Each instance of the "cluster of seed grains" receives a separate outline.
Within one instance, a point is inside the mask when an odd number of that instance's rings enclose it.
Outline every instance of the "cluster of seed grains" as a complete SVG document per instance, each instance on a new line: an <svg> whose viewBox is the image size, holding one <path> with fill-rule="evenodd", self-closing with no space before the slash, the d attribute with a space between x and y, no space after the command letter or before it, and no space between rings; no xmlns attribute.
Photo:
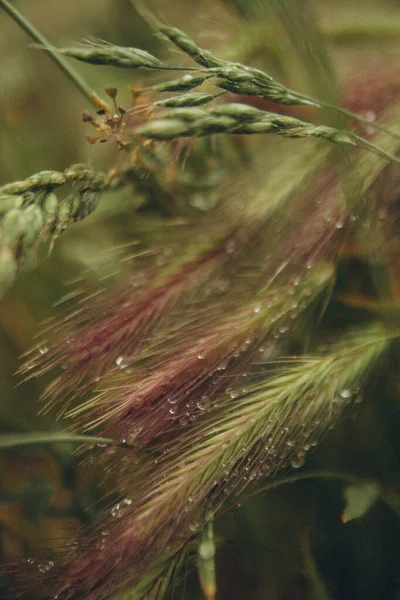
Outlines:
<svg viewBox="0 0 400 600"><path fill-rule="evenodd" d="M366 149L391 162L400 163L400 159L390 154L359 136L353 133L321 125L314 125L289 116L263 111L244 104L231 103L216 106L208 110L195 107L176 108L168 110L158 116L159 118L137 128L136 133L143 137L159 140L169 140L181 137L200 137L218 133L245 134L272 133L291 138L298 138L311 137L320 138L335 144L342 144Z"/></svg>
<svg viewBox="0 0 400 600"><path fill-rule="evenodd" d="M43 171L27 178L26 180L10 183L0 187L0 194L20 194L35 189L43 189L45 188L52 189L64 184L66 181L66 177L63 173L55 171Z"/></svg>
<svg viewBox="0 0 400 600"><path fill-rule="evenodd" d="M48 242L50 251L58 238L72 222L80 220L89 215L97 206L100 192L104 187L106 175L89 169L83 165L74 165L63 172L44 171L27 178L26 180L14 182L0 187L0 298L13 282L19 267L35 262L36 248L40 242ZM68 182L81 183L81 186L62 199L58 198L54 190Z"/></svg>
<svg viewBox="0 0 400 600"><path fill-rule="evenodd" d="M146 51L137 48L116 46L108 43L94 42L75 47L55 49L58 52L62 54L90 64L99 65L108 65L116 67L125 68L170 69L164 63Z"/></svg>
<svg viewBox="0 0 400 600"><path fill-rule="evenodd" d="M195 93L183 94L162 100L157 101L152 104L152 106L159 107L176 108L201 106L206 104L214 100L215 96L214 94L202 93Z"/></svg>
<svg viewBox="0 0 400 600"><path fill-rule="evenodd" d="M144 137L161 140L173 139L179 137L199 137L217 133L251 134L260 133L273 133L289 137L306 137L311 136L325 139L334 143L342 143L354 146L358 145L357 137L350 133L323 126L315 126L292 117L263 111L244 104L233 103L218 105L209 110L195 108L177 108L160 114L159 118L137 128L136 133Z"/></svg>
<svg viewBox="0 0 400 600"><path fill-rule="evenodd" d="M162 83L154 85L150 89L155 92L186 92L191 90L201 85L206 79L210 78L210 75L207 74L197 75L186 74L180 78Z"/></svg>
<svg viewBox="0 0 400 600"><path fill-rule="evenodd" d="M291 91L282 84L278 82L264 72L257 69L248 67L238 64L232 64L226 67L209 69L209 72L216 77L216 85L221 88L232 93L243 95L258 96L278 104L287 105L309 105L318 106L318 104L312 100L304 98L296 93Z"/></svg>
<svg viewBox="0 0 400 600"><path fill-rule="evenodd" d="M159 32L175 44L175 45L192 58L199 64L207 69L215 67L223 67L226 63L222 60L217 58L209 51L202 49L183 31L175 27L168 26L160 23L157 28Z"/></svg>

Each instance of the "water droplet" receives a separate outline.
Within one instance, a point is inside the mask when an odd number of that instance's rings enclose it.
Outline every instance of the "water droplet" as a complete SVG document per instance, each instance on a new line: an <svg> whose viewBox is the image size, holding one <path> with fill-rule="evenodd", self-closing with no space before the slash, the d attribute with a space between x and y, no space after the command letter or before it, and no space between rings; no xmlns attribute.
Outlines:
<svg viewBox="0 0 400 600"><path fill-rule="evenodd" d="M341 398L344 399L348 399L352 396L352 392L348 389L343 389L340 393Z"/></svg>
<svg viewBox="0 0 400 600"><path fill-rule="evenodd" d="M366 110L364 113L366 119L370 120L371 121L375 121L376 119L376 114L374 111L370 110Z"/></svg>
<svg viewBox="0 0 400 600"><path fill-rule="evenodd" d="M225 249L228 254L232 254L235 250L236 245L234 241L232 240L226 243L228 244L225 245Z"/></svg>
<svg viewBox="0 0 400 600"><path fill-rule="evenodd" d="M130 433L126 436L125 441L128 445L133 445L142 429L143 428L139 428L133 432Z"/></svg>
<svg viewBox="0 0 400 600"><path fill-rule="evenodd" d="M48 351L48 347L44 345L39 347L38 348L38 352L42 355L46 354Z"/></svg>
<svg viewBox="0 0 400 600"><path fill-rule="evenodd" d="M211 210L216 204L217 200L215 195L198 192L191 194L189 202L191 206L205 212Z"/></svg>
<svg viewBox="0 0 400 600"><path fill-rule="evenodd" d="M211 402L209 397L207 396L202 396L196 405L199 410L203 411L210 407Z"/></svg>
<svg viewBox="0 0 400 600"><path fill-rule="evenodd" d="M178 407L176 406L174 406L169 409L169 413L172 415L176 415L178 411Z"/></svg>
<svg viewBox="0 0 400 600"><path fill-rule="evenodd" d="M54 562L52 561L47 561L47 562L39 564L38 565L38 569L41 573L45 573L49 571L54 566Z"/></svg>
<svg viewBox="0 0 400 600"><path fill-rule="evenodd" d="M197 353L197 358L200 360L204 360L205 356L204 354L200 353L198 355Z"/></svg>
<svg viewBox="0 0 400 600"><path fill-rule="evenodd" d="M172 405L176 404L178 401L178 397L172 396L167 398L167 402Z"/></svg>
<svg viewBox="0 0 400 600"><path fill-rule="evenodd" d="M336 229L342 229L344 225L344 222L341 220L335 223L337 224L335 225Z"/></svg>
<svg viewBox="0 0 400 600"><path fill-rule="evenodd" d="M124 358L123 356L119 356L115 361L115 362L117 366L121 366L122 362L123 362Z"/></svg>
<svg viewBox="0 0 400 600"><path fill-rule="evenodd" d="M261 308L260 306L257 306L253 308L253 312L257 314L258 313L260 312Z"/></svg>
<svg viewBox="0 0 400 600"><path fill-rule="evenodd" d="M111 514L113 517L120 518L124 512L126 508L132 504L132 500L130 498L126 498L120 502L115 505L111 510Z"/></svg>
<svg viewBox="0 0 400 600"><path fill-rule="evenodd" d="M187 82L192 80L193 78L193 76L189 74L185 74L182 78L183 81L187 81Z"/></svg>
<svg viewBox="0 0 400 600"><path fill-rule="evenodd" d="M299 454L298 456L291 461L291 466L294 468L300 468L304 465L305 461L305 455L303 454Z"/></svg>
<svg viewBox="0 0 400 600"><path fill-rule="evenodd" d="M225 292L229 289L229 281L221 279L212 284L212 289L217 293L221 294Z"/></svg>

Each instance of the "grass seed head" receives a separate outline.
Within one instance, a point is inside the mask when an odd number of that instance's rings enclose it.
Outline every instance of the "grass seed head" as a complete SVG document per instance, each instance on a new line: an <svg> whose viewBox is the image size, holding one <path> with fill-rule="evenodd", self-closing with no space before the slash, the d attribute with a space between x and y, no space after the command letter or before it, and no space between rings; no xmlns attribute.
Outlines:
<svg viewBox="0 0 400 600"><path fill-rule="evenodd" d="M206 74L202 75L195 75L187 74L182 77L175 80L170 81L152 86L151 90L155 92L182 92L189 91L202 84L205 80L209 78L209 75Z"/></svg>
<svg viewBox="0 0 400 600"><path fill-rule="evenodd" d="M108 65L121 68L128 68L135 69L139 68L156 69L163 69L168 66L146 51L140 49L129 47L123 47L101 42L89 42L80 46L56 49L59 53L93 65Z"/></svg>
<svg viewBox="0 0 400 600"><path fill-rule="evenodd" d="M202 49L184 32L178 28L165 25L159 25L158 30L162 34L175 44L179 48L192 58L200 65L206 68L218 67L225 64L223 61L214 56L211 52Z"/></svg>
<svg viewBox="0 0 400 600"><path fill-rule="evenodd" d="M154 106L173 108L190 107L201 106L210 102L216 97L212 94L202 93L197 93L184 94L163 100L160 100L153 103L153 107Z"/></svg>

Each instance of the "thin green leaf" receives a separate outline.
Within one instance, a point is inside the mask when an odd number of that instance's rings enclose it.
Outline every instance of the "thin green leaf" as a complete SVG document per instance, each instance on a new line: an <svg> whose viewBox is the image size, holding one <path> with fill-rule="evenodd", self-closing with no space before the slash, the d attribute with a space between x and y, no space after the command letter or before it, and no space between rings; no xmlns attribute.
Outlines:
<svg viewBox="0 0 400 600"><path fill-rule="evenodd" d="M309 546L309 541L307 537L303 542L303 557L305 570L305 574L307 578L310 590L310 600L332 600L331 596L313 555Z"/></svg>
<svg viewBox="0 0 400 600"><path fill-rule="evenodd" d="M21 446L40 444L63 443L84 444L82 443L109 445L115 444L114 439L91 436L52 432L36 432L34 433L20 433L4 434L0 435L0 450Z"/></svg>
<svg viewBox="0 0 400 600"><path fill-rule="evenodd" d="M79 73L78 73L69 65L65 59L56 52L46 38L13 6L6 0L0 0L0 6L32 39L40 44L47 53L51 59L67 76L81 93L93 104L93 92Z"/></svg>

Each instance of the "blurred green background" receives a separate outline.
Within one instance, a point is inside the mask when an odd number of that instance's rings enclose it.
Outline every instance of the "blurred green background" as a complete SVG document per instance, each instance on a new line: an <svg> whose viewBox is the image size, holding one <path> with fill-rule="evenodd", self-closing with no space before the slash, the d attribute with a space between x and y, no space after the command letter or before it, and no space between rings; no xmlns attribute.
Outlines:
<svg viewBox="0 0 400 600"><path fill-rule="evenodd" d="M348 409L339 424L308 458L303 472L345 473L344 479L310 479L288 484L254 497L220 518L216 523L218 594L219 598L269 600L349 600L400 599L400 425L398 363L395 357L383 366L362 404ZM352 109L366 112L371 104L378 110L400 95L400 4L396 0L362 1L229 0L218 2L203 0L155 0L147 4L170 23L185 29L202 46L217 50L221 56L261 67L297 90L327 98L343 97ZM59 240L50 258L41 250L35 267L21 272L0 306L0 425L2 433L64 428L52 415L38 415L38 399L48 380L47 376L19 385L21 377L15 375L22 355L32 347L44 321L55 314L55 303L72 289L77 278L94 283L101 275L116 268L106 253L109 249L134 240L148 217L167 218L158 205L136 212L147 201L129 189L104 196L99 207L89 218L75 225ZM84 140L89 128L81 120L81 113L91 107L43 52L29 47L30 39L0 9L0 185L26 177L43 169L63 170L72 163L83 163L108 169L117 161L115 148L92 146ZM70 538L78 527L93 520L103 495L101 473L82 467L71 446L54 444L0 452L0 550L2 563L15 560L20 554L27 556L49 539ZM14 4L58 47L89 37L100 38L116 44L140 47L161 56L167 51L127 0L94 0L61 2L54 0L20 0ZM338 299L362 287L364 258L355 252L342 260L333 301L325 319L325 327L341 329L347 321L363 318L363 310L347 306ZM392 508L378 499L364 515L345 524L341 521L349 478L354 482L374 481L391 489ZM108 86L118 87L120 104L130 104L130 85L149 81L147 75L78 64L78 69L99 94ZM176 598L201 598L194 570L190 564L175 592ZM372 288L367 278L363 291L367 297ZM169 217L180 217L180 207L173 208Z"/></svg>

